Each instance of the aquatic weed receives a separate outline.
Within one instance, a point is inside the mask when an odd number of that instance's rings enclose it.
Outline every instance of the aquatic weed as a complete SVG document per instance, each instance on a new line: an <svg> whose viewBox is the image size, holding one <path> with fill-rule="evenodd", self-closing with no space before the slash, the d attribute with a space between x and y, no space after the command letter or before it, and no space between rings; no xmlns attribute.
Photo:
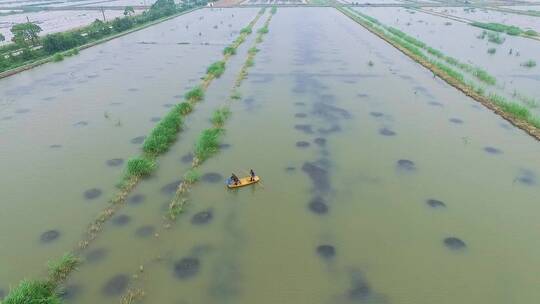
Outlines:
<svg viewBox="0 0 540 304"><path fill-rule="evenodd" d="M196 102L202 100L204 97L204 91L201 86L197 86L193 88L185 94L185 99L189 101Z"/></svg>
<svg viewBox="0 0 540 304"><path fill-rule="evenodd" d="M55 261L49 261L48 264L49 280L56 283L60 282L66 279L70 272L74 270L80 263L80 259L78 258L70 252L63 255L59 260Z"/></svg>
<svg viewBox="0 0 540 304"><path fill-rule="evenodd" d="M219 137L223 134L224 130L220 128L210 128L212 129L207 129L202 132L195 146L195 154L200 161L204 161L219 150Z"/></svg>
<svg viewBox="0 0 540 304"><path fill-rule="evenodd" d="M126 173L126 178L134 176L141 177L149 175L155 169L156 165L155 160L142 157L136 157L128 160L127 164Z"/></svg>
<svg viewBox="0 0 540 304"><path fill-rule="evenodd" d="M217 61L210 65L207 69L207 74L216 78L218 78L224 73L225 69L225 62L223 61Z"/></svg>
<svg viewBox="0 0 540 304"><path fill-rule="evenodd" d="M225 106L221 108L216 110L213 114L211 121L215 126L219 127L223 126L226 120L230 115L231 113L229 108Z"/></svg>

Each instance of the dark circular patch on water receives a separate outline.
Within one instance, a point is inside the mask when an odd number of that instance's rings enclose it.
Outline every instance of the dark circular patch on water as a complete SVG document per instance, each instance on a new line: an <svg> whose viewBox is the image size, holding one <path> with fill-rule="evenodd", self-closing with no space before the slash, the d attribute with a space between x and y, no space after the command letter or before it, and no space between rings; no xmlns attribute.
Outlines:
<svg viewBox="0 0 540 304"><path fill-rule="evenodd" d="M322 191L324 192L330 190L330 184L327 170L323 167L318 164L310 162L305 162L302 167L302 171L306 173L310 178L316 190Z"/></svg>
<svg viewBox="0 0 540 304"><path fill-rule="evenodd" d="M84 197L87 199L94 199L99 197L100 195L101 197L102 192L101 190L96 188L91 188L93 189L86 190L84 193Z"/></svg>
<svg viewBox="0 0 540 304"><path fill-rule="evenodd" d="M189 153L181 157L181 162L186 163L191 163L193 161L194 155L191 153Z"/></svg>
<svg viewBox="0 0 540 304"><path fill-rule="evenodd" d="M82 287L80 285L74 284L70 284L61 289L60 294L60 298L65 301L71 301L77 298L77 297L80 293L82 291Z"/></svg>
<svg viewBox="0 0 540 304"><path fill-rule="evenodd" d="M98 248L88 252L85 256L86 261L89 263L95 263L102 260L107 254L107 250L104 248Z"/></svg>
<svg viewBox="0 0 540 304"><path fill-rule="evenodd" d="M174 106L174 104L169 103L162 105L166 108L170 108Z"/></svg>
<svg viewBox="0 0 540 304"><path fill-rule="evenodd" d="M307 134L311 134L313 133L312 126L307 124L298 124L294 126L295 129L303 132Z"/></svg>
<svg viewBox="0 0 540 304"><path fill-rule="evenodd" d="M133 138L129 141L133 144L142 144L146 138L146 136L139 136L134 138Z"/></svg>
<svg viewBox="0 0 540 304"><path fill-rule="evenodd" d="M303 102L295 102L294 104L298 106L305 106L305 103Z"/></svg>
<svg viewBox="0 0 540 304"><path fill-rule="evenodd" d="M41 242L44 243L49 243L55 240L60 237L60 232L57 230L49 230L41 234L40 239Z"/></svg>
<svg viewBox="0 0 540 304"><path fill-rule="evenodd" d="M317 214L326 214L328 211L328 207L323 198L318 196L314 198L309 202L308 206L311 211Z"/></svg>
<svg viewBox="0 0 540 304"><path fill-rule="evenodd" d="M455 124L462 124L463 122L464 121L458 118L450 118L449 121Z"/></svg>
<svg viewBox="0 0 540 304"><path fill-rule="evenodd" d="M297 143L296 141L296 146L302 148L309 147L310 145L310 143L306 141L298 141Z"/></svg>
<svg viewBox="0 0 540 304"><path fill-rule="evenodd" d="M524 169L522 169L519 176L515 179L515 181L528 186L532 186L536 184L536 176L533 171Z"/></svg>
<svg viewBox="0 0 540 304"><path fill-rule="evenodd" d="M335 124L328 128L319 128L317 131L322 134L329 134L341 131L341 127L338 125Z"/></svg>
<svg viewBox="0 0 540 304"><path fill-rule="evenodd" d="M324 146L326 143L326 139L322 137L318 137L314 139L314 143L320 146Z"/></svg>
<svg viewBox="0 0 540 304"><path fill-rule="evenodd" d="M395 132L391 130L386 128L381 128L383 129L379 129L379 134L383 135L384 136L393 136L397 134Z"/></svg>
<svg viewBox="0 0 540 304"><path fill-rule="evenodd" d="M57 97L51 96L47 97L42 98L43 101L50 101L55 99Z"/></svg>
<svg viewBox="0 0 540 304"><path fill-rule="evenodd" d="M443 107L443 104L435 101L430 101L432 102L428 102L428 104L434 106Z"/></svg>
<svg viewBox="0 0 540 304"><path fill-rule="evenodd" d="M199 272L200 268L200 262L198 258L192 257L185 257L187 258L183 258L174 264L174 275L179 279L186 279L190 278L194 276Z"/></svg>
<svg viewBox="0 0 540 304"><path fill-rule="evenodd" d="M12 116L5 116L1 119L5 121L10 120L14 117Z"/></svg>
<svg viewBox="0 0 540 304"><path fill-rule="evenodd" d="M16 112L14 113L21 114L22 114L30 112L30 109L18 109L14 111Z"/></svg>
<svg viewBox="0 0 540 304"><path fill-rule="evenodd" d="M63 146L59 144L53 144L48 147L50 148L54 148L55 149L60 148Z"/></svg>
<svg viewBox="0 0 540 304"><path fill-rule="evenodd" d="M466 246L465 242L460 239L456 237L447 237L443 241L446 247L453 250L459 250L465 248Z"/></svg>
<svg viewBox="0 0 540 304"><path fill-rule="evenodd" d="M428 199L427 201L426 199L426 204L433 208L442 208L446 207L445 203L439 200L435 199Z"/></svg>
<svg viewBox="0 0 540 304"><path fill-rule="evenodd" d="M118 215L112 218L112 224L118 226L123 226L130 222L131 220L131 219L128 215L122 214L123 215Z"/></svg>
<svg viewBox="0 0 540 304"><path fill-rule="evenodd" d="M135 92L139 90L136 88L129 88L128 91L131 92Z"/></svg>
<svg viewBox="0 0 540 304"><path fill-rule="evenodd" d="M124 160L120 158L114 158L106 161L106 165L110 167L114 167L121 166L124 162Z"/></svg>
<svg viewBox="0 0 540 304"><path fill-rule="evenodd" d="M72 125L79 127L83 126L87 126L89 123L86 121L80 121L75 123Z"/></svg>
<svg viewBox="0 0 540 304"><path fill-rule="evenodd" d="M136 194L128 198L128 203L131 204L136 205L142 203L146 198L146 196L142 194Z"/></svg>
<svg viewBox="0 0 540 304"><path fill-rule="evenodd" d="M167 194L171 194L175 193L178 187L182 181L181 180L177 180L166 185L161 188L161 192Z"/></svg>
<svg viewBox="0 0 540 304"><path fill-rule="evenodd" d="M323 258L325 259L329 259L334 257L336 253L336 251L334 247L330 245L321 245L316 248L316 250L317 254Z"/></svg>
<svg viewBox="0 0 540 304"><path fill-rule="evenodd" d="M284 169L288 172L294 171L297 169L295 167L289 166Z"/></svg>
<svg viewBox="0 0 540 304"><path fill-rule="evenodd" d="M152 122L157 122L161 120L161 117L153 117L149 120Z"/></svg>
<svg viewBox="0 0 540 304"><path fill-rule="evenodd" d="M351 281L351 287L348 292L348 296L350 300L358 301L362 301L362 302L368 298L371 294L372 292L370 287L368 283L361 275L362 274L354 274Z"/></svg>
<svg viewBox="0 0 540 304"><path fill-rule="evenodd" d="M146 238L151 236L154 234L155 230L155 229L153 226L149 225L144 225L146 226L142 226L136 229L135 234L137 236L142 238Z"/></svg>
<svg viewBox="0 0 540 304"><path fill-rule="evenodd" d="M502 151L496 148L492 147L488 147L490 146L484 148L484 151L490 154L494 154L494 155L498 154L502 154Z"/></svg>
<svg viewBox="0 0 540 304"><path fill-rule="evenodd" d="M216 183L221 181L222 179L223 181L223 177L221 174L213 172L209 172L211 173L206 173L201 177L202 181L212 183Z"/></svg>
<svg viewBox="0 0 540 304"><path fill-rule="evenodd" d="M397 161L397 164L398 168L404 170L408 171L412 171L416 169L415 163L413 161L404 159L401 159Z"/></svg>
<svg viewBox="0 0 540 304"><path fill-rule="evenodd" d="M191 220L191 223L197 225L206 224L210 222L213 218L213 214L212 210L205 210L207 211L202 211L194 215Z"/></svg>
<svg viewBox="0 0 540 304"><path fill-rule="evenodd" d="M307 117L307 114L303 113L296 113L294 116L297 118L303 118Z"/></svg>
<svg viewBox="0 0 540 304"><path fill-rule="evenodd" d="M118 296L122 294L126 289L128 285L129 281L129 276L128 276L124 274L119 274L114 276L107 281L102 288L102 293L107 296Z"/></svg>
<svg viewBox="0 0 540 304"><path fill-rule="evenodd" d="M384 114L380 112L370 112L370 115L374 117L382 117Z"/></svg>
<svg viewBox="0 0 540 304"><path fill-rule="evenodd" d="M223 143L219 145L219 148L222 149L227 149L231 147L231 144Z"/></svg>

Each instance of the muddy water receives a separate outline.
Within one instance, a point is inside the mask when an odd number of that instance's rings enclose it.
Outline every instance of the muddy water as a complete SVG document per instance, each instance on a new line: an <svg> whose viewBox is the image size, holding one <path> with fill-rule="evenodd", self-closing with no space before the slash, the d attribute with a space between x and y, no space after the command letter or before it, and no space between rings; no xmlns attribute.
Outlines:
<svg viewBox="0 0 540 304"><path fill-rule="evenodd" d="M2 211L0 215L0 249L2 256L0 263L0 288L4 289L24 277L32 277L43 272L45 262L72 248L80 238L87 225L105 206L116 190L115 185L120 179L122 169L128 158L139 154L141 136L145 136L155 124L155 119L167 113L171 104L182 101L183 93L198 83L209 64L222 58L222 49L236 37L240 29L248 24L257 13L257 9L236 10L201 10L89 49L60 63L48 64L0 81L0 142L0 165L6 174L0 178L2 189ZM40 241L40 235L49 230L59 231L58 237L49 242Z"/></svg>
<svg viewBox="0 0 540 304"><path fill-rule="evenodd" d="M416 11L412 13L402 8L356 8L360 11L376 18L383 23L397 28L423 41L434 48L441 50L444 54L458 59L463 62L482 67L497 78L497 90L506 92L509 98L516 91L528 97L536 98L540 93L540 69L524 67L520 65L530 59L540 62L540 44L536 41L530 39L501 34L505 42L499 45L477 38L483 30L460 22ZM491 55L486 52L490 48L496 48L496 53ZM540 115L540 106L530 110ZM455 41L462 41L456 44Z"/></svg>
<svg viewBox="0 0 540 304"><path fill-rule="evenodd" d="M540 248L536 240L540 165L537 142L437 79L399 52L331 8L278 9L250 72L241 88L242 100L233 104L231 119L227 122L222 151L201 166L202 181L193 188L187 210L168 231L162 228L167 205L178 181L189 166L189 154L199 132L210 124L211 111L223 102L254 36L248 39L228 65L226 73L210 87L205 101L188 120L182 137L160 161L159 171L136 188L126 206L85 253L86 263L68 280L72 303L115 303L128 286L144 288L147 303L531 303L540 297L537 289ZM236 191L226 191L222 182L231 171L243 176L251 166L264 179L261 185ZM134 123L142 121L138 111L132 111Z"/></svg>
<svg viewBox="0 0 540 304"><path fill-rule="evenodd" d="M536 218L540 168L538 143L440 81L333 9L278 9L249 76L240 89L244 99L232 105L232 119L226 124L225 149L202 165L203 180L193 188L189 206L169 231L161 229L170 191L190 164L181 162L200 130L209 124L210 111L220 103L248 46L244 45L221 80L209 90L206 104L190 119L188 132L166 155L156 176L143 182L134 193L145 195L145 201L129 205L123 212L131 221L112 221L91 249L105 252L102 259L85 265L67 283L80 288L74 303L115 302L128 285L145 289L147 303L483 303L532 302L540 296L534 284L540 279L533 270L540 265ZM263 179L263 184L237 191L225 191L223 181L231 171L241 175L252 166Z"/></svg>

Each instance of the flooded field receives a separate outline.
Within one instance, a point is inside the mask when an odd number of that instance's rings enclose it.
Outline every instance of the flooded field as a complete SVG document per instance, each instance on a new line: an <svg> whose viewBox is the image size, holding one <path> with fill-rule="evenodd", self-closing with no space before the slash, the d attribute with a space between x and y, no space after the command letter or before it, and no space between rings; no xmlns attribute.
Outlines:
<svg viewBox="0 0 540 304"><path fill-rule="evenodd" d="M0 233L0 299L22 279L44 277L46 262L74 249L97 214L109 205L128 159L139 154L145 137L160 119L183 98L184 93L200 83L210 63L227 58L226 70L207 87L204 98L184 120L182 130L173 145L157 159L158 169L138 183L89 246L75 252L82 262L64 283L63 303L117 303L136 292L145 292L140 303L368 303L373 304L536 303L539 299L540 245L537 240L540 186L540 148L538 141L469 98L334 8L278 8L273 18L270 9L258 15L259 8L202 9L88 49L60 63L49 64L0 80L0 166L8 173L1 176L2 193ZM404 8L358 8L367 13L461 59L480 65L493 64L481 56L487 43L476 38L481 29L427 14L406 12ZM215 110L229 103L230 117L224 125L218 151L197 167L200 176L190 189L186 206L174 221L168 217L170 205L198 154L199 133L215 124ZM534 77L517 77L512 73L524 73L513 56L499 55L516 67L492 70L506 85L538 95ZM263 181L252 187L229 191L223 183L232 172L243 177L251 167ZM536 49L526 38L508 37L504 44L519 48L524 58L532 57ZM221 52L255 19L252 31L229 59ZM459 49L448 37L452 34L472 47ZM247 65L247 77L238 84Z"/></svg>
<svg viewBox="0 0 540 304"><path fill-rule="evenodd" d="M415 10L410 10L403 8L357 8L355 9L376 18L383 23L401 30L452 57L475 66L480 67L496 77L497 84L488 88L499 94L510 97L516 94L520 94L530 99L536 100L540 94L540 71L537 67L529 68L522 65L529 59L540 63L540 43L531 39L503 34L499 34L500 43L490 42L488 37L482 38L484 30L461 22L425 13ZM534 101L530 109L540 115L540 105L539 101ZM490 53L490 49L494 49L494 53ZM462 43L456 44L457 39Z"/></svg>

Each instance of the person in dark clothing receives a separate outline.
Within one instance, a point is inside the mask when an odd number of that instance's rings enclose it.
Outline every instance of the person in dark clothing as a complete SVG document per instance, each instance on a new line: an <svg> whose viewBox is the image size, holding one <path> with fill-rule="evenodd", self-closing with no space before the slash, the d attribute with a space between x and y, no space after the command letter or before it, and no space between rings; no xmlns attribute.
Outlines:
<svg viewBox="0 0 540 304"><path fill-rule="evenodd" d="M250 169L250 181L254 181L255 180L255 176L256 176L254 171L252 170L254 169Z"/></svg>
<svg viewBox="0 0 540 304"><path fill-rule="evenodd" d="M232 174L230 179L234 182L233 183L234 185L238 185L240 182L239 178L233 173Z"/></svg>

